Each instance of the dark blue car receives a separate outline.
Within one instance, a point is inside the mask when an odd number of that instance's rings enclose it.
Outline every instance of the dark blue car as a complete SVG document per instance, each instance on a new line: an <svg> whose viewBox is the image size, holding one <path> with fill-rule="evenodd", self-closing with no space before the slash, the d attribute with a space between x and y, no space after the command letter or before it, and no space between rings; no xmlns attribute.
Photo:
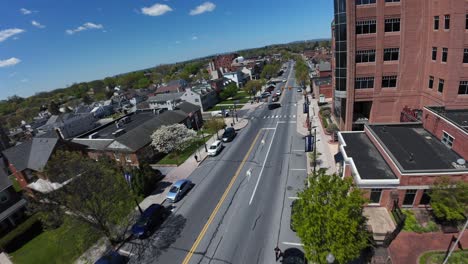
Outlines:
<svg viewBox="0 0 468 264"><path fill-rule="evenodd" d="M132 227L132 234L140 238L147 237L153 230L155 228L161 224L164 220L167 213L165 207L159 204L152 204L147 208Z"/></svg>

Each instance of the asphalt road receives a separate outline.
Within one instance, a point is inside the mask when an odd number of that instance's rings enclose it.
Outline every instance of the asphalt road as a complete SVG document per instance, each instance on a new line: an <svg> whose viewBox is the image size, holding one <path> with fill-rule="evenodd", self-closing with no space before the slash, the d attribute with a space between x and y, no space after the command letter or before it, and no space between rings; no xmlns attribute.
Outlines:
<svg viewBox="0 0 468 264"><path fill-rule="evenodd" d="M278 245L283 251L290 247L297 247L299 241L289 226L290 204L296 193L304 185L306 162L303 139L296 132L297 99L301 96L295 89L285 89L280 99L281 107L270 111L265 105L255 110L244 113L250 120L249 125L240 131L234 140L227 144L218 156L209 158L188 177L195 185L188 195L173 206L171 215L162 226L149 239L131 241L125 248L132 254L130 263L275 263L275 257L273 249ZM292 71L285 86L295 86ZM289 68L285 74L290 74Z"/></svg>

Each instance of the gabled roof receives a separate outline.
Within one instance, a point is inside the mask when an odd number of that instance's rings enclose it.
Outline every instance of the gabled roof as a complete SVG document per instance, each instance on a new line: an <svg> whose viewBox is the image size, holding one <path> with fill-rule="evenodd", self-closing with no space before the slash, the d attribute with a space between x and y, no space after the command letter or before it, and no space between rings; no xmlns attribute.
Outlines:
<svg viewBox="0 0 468 264"><path fill-rule="evenodd" d="M3 153L9 162L12 163L17 170L21 171L25 169L29 169L37 171L42 171L44 167L49 159L55 147L59 140L56 135L50 134L48 133L38 137L34 137L33 139L3 151Z"/></svg>
<svg viewBox="0 0 468 264"><path fill-rule="evenodd" d="M3 168L0 168L0 192L11 186L12 184L11 180L9 179L7 174L5 172Z"/></svg>
<svg viewBox="0 0 468 264"><path fill-rule="evenodd" d="M180 104L176 107L182 111L187 114L195 112L200 110L200 107L196 105L192 104L188 102L184 102Z"/></svg>
<svg viewBox="0 0 468 264"><path fill-rule="evenodd" d="M147 101L152 102L165 102L180 99L184 93L185 92L181 92L179 93L168 93L158 94L155 96L149 97Z"/></svg>

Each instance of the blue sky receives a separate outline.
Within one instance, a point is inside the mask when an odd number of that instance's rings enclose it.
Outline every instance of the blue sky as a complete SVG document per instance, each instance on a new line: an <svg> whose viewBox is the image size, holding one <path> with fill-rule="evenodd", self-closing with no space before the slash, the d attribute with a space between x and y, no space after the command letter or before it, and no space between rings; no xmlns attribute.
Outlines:
<svg viewBox="0 0 468 264"><path fill-rule="evenodd" d="M146 68L160 64L179 61L223 52L306 39L321 38L329 38L333 8L331 0L291 0L287 1L273 0L211 0L207 1L189 0L120 0L116 1L106 0L1 0L0 5L0 100L12 95L28 96L38 92L65 87L75 82L88 81L125 72Z"/></svg>

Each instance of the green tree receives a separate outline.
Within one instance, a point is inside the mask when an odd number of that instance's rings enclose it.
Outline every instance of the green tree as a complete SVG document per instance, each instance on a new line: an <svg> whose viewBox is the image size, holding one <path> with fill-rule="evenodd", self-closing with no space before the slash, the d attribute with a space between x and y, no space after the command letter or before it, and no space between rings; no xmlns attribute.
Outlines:
<svg viewBox="0 0 468 264"><path fill-rule="evenodd" d="M435 182L434 187L430 190L429 194L431 198L431 206L436 217L443 220L447 221L452 222L460 221L465 219L468 213L468 183L461 181L454 182L448 177L443 177Z"/></svg>
<svg viewBox="0 0 468 264"><path fill-rule="evenodd" d="M265 80L263 79L259 80L251 80L247 82L243 89L246 93L250 95L254 95L258 92L261 91L262 86L265 84Z"/></svg>
<svg viewBox="0 0 468 264"><path fill-rule="evenodd" d="M222 100L226 100L228 98L235 96L237 93L238 89L235 83L230 83L224 88L220 94L220 96Z"/></svg>
<svg viewBox="0 0 468 264"><path fill-rule="evenodd" d="M302 58L296 58L296 69L295 76L299 84L305 86L310 84L309 69L309 68L305 62Z"/></svg>
<svg viewBox="0 0 468 264"><path fill-rule="evenodd" d="M137 83L135 84L135 88L138 89L148 88L151 83L149 79L145 77L144 77L140 79L139 79Z"/></svg>
<svg viewBox="0 0 468 264"><path fill-rule="evenodd" d="M109 89L113 89L116 85L116 79L111 77L106 77L103 81L105 86L109 88Z"/></svg>
<svg viewBox="0 0 468 264"><path fill-rule="evenodd" d="M358 257L363 249L368 246L369 233L366 230L366 219L362 214L365 201L360 190L354 187L351 178L341 179L337 174L327 175L322 169L317 175L311 177L311 186L298 193L298 199L293 212L292 223L299 237L304 245L305 252L307 259L316 263L326 263L326 258L329 253L333 253L338 263L346 263Z"/></svg>
<svg viewBox="0 0 468 264"><path fill-rule="evenodd" d="M55 217L45 217L45 219L63 219L65 214L93 228L98 232L107 237L112 244L116 244L124 239L126 231L130 224L130 213L134 205L131 192L120 170L112 160L103 157L96 161L84 156L79 152L58 151L51 158L43 171L51 182L61 184L61 187L44 194L36 193L35 208L44 213L55 215Z"/></svg>
<svg viewBox="0 0 468 264"><path fill-rule="evenodd" d="M162 179L162 175L160 171L152 169L150 165L144 162L145 163L140 164L139 168L134 168L128 171L132 176L132 180L131 184L133 192L137 195L141 197L145 197L151 194L156 186L157 182Z"/></svg>
<svg viewBox="0 0 468 264"><path fill-rule="evenodd" d="M261 73L261 78L266 79L268 79L277 76L278 73L281 67L280 63L279 62L276 62L272 63L265 65Z"/></svg>
<svg viewBox="0 0 468 264"><path fill-rule="evenodd" d="M219 133L218 135L219 130L220 130L226 127L226 125L223 119L224 118L215 118L208 120L204 123L203 127L210 131L211 132L215 132L217 133L217 137L219 140Z"/></svg>
<svg viewBox="0 0 468 264"><path fill-rule="evenodd" d="M52 115L59 115L60 113L59 107L60 108L59 104L54 101L52 101L49 103L48 110Z"/></svg>

